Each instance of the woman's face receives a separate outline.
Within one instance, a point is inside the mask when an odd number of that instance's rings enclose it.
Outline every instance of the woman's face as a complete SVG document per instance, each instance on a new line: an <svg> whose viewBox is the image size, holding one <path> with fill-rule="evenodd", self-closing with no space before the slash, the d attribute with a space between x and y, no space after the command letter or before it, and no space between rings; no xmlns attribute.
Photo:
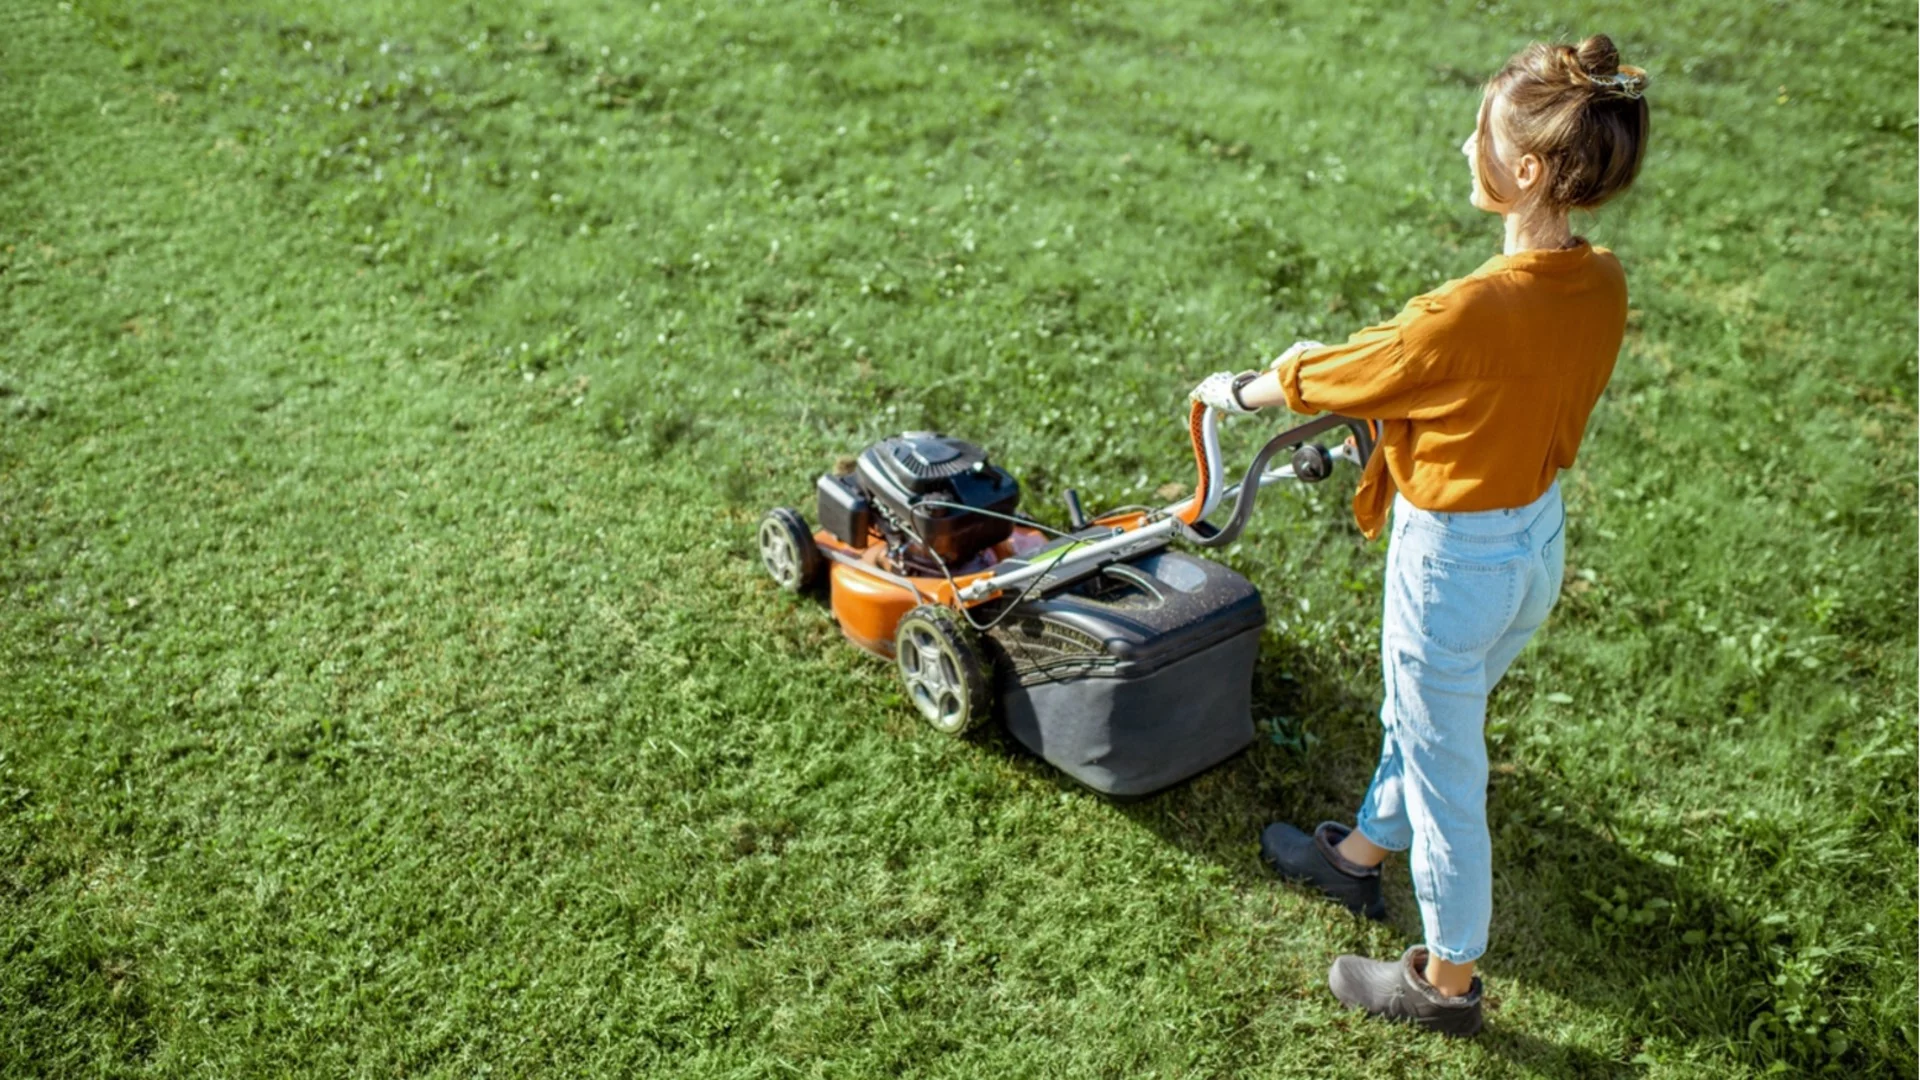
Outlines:
<svg viewBox="0 0 1920 1080"><path fill-rule="evenodd" d="M1460 147L1467 160L1473 181L1470 202L1475 208L1491 213L1506 214L1539 176L1539 160L1533 155L1516 155L1514 148L1505 136L1507 103L1501 94L1489 94L1476 114L1475 127ZM1482 140L1487 141L1484 158L1480 146ZM1491 175L1481 175L1483 163Z"/></svg>

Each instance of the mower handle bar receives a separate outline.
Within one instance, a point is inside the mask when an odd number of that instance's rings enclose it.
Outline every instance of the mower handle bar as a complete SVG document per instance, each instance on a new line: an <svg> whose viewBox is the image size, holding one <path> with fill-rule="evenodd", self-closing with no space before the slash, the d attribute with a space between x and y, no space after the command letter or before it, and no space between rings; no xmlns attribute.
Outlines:
<svg viewBox="0 0 1920 1080"><path fill-rule="evenodd" d="M1276 434L1256 453L1241 482L1222 492L1221 499L1230 494L1234 500L1234 509L1225 525L1216 530L1201 532L1198 522L1180 521L1180 532L1186 540L1204 548L1222 547L1235 541L1249 522L1259 488L1269 480L1296 477L1291 466L1268 473L1267 466L1278 452L1297 448L1319 434L1345 426L1351 432L1353 443L1351 455L1343 445L1334 455L1364 467L1374 448L1372 425L1367 421L1335 414L1325 414L1306 423ZM1210 472L1218 469L1217 461L1208 461L1203 455ZM1217 491L1217 480L1208 477L1209 486Z"/></svg>
<svg viewBox="0 0 1920 1080"><path fill-rule="evenodd" d="M1297 448L1313 437L1344 426L1352 432L1353 444L1350 453L1343 445L1334 456L1364 467L1376 444L1368 421L1328 413L1274 436L1258 451L1240 483L1222 490L1217 437L1217 413L1196 404L1192 432L1202 487L1193 498L1168 508L1166 516L1129 530L1116 529L1112 535L1063 550L1056 555L1000 574L990 574L961 587L956 598L966 603L1083 562L1110 556L1121 558L1152 547L1175 533L1203 548L1222 547L1235 541L1248 523L1259 488L1269 480L1294 477L1290 466L1269 473L1267 466L1278 451ZM1195 527L1227 495L1234 499L1234 510L1224 528L1202 532ZM1197 510L1191 523L1183 515Z"/></svg>

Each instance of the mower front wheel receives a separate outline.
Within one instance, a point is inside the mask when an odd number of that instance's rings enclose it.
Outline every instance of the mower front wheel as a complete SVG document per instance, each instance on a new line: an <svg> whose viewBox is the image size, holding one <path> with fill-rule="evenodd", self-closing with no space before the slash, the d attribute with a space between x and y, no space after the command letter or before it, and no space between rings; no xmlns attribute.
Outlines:
<svg viewBox="0 0 1920 1080"><path fill-rule="evenodd" d="M758 545L763 564L769 574L782 589L796 593L806 591L818 577L822 561L818 547L803 518L794 509L780 507L769 510L762 517L758 532Z"/></svg>
<svg viewBox="0 0 1920 1080"><path fill-rule="evenodd" d="M990 713L988 665L972 630L957 611L940 605L926 604L915 607L900 619L895 638L896 662L910 702L936 731L957 737L979 725Z"/></svg>

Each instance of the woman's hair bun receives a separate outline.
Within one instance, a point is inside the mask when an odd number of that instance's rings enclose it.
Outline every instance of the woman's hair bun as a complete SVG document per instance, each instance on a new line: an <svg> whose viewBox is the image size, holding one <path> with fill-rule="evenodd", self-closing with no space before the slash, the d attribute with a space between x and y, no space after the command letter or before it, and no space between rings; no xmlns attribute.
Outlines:
<svg viewBox="0 0 1920 1080"><path fill-rule="evenodd" d="M1597 34L1587 38L1574 50L1575 58L1582 73L1590 78L1606 77L1618 74L1620 70L1620 58L1617 48L1607 35Z"/></svg>
<svg viewBox="0 0 1920 1080"><path fill-rule="evenodd" d="M1484 136L1492 122L1492 103L1497 96L1506 102L1505 133L1518 152L1540 155L1549 175L1545 201L1552 206L1589 209L1597 207L1631 185L1637 174L1647 137L1649 115L1644 96L1649 76L1641 69L1620 64L1620 54L1610 37L1596 33L1577 44L1534 42L1514 55L1487 85L1478 125L1479 174L1490 174L1493 167L1485 155L1492 141Z"/></svg>
<svg viewBox="0 0 1920 1080"><path fill-rule="evenodd" d="M1643 69L1621 65L1617 48L1607 35L1598 34L1587 38L1577 46L1567 44L1537 45L1522 54L1538 58L1539 65L1536 69L1549 84L1580 89L1599 99L1638 99L1649 83Z"/></svg>

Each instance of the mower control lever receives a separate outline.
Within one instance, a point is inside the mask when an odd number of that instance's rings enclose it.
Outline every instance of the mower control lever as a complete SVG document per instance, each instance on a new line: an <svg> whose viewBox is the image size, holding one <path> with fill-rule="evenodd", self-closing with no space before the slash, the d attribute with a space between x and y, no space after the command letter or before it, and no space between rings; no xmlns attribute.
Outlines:
<svg viewBox="0 0 1920 1080"><path fill-rule="evenodd" d="M1065 501L1069 516L1070 527L1074 532L1087 528L1090 522L1081 504L1077 490L1069 487L1064 493Z"/></svg>
<svg viewBox="0 0 1920 1080"><path fill-rule="evenodd" d="M1294 477L1303 482L1316 483L1331 475L1333 459L1325 447L1315 444L1304 444L1297 448L1292 455L1291 463Z"/></svg>

